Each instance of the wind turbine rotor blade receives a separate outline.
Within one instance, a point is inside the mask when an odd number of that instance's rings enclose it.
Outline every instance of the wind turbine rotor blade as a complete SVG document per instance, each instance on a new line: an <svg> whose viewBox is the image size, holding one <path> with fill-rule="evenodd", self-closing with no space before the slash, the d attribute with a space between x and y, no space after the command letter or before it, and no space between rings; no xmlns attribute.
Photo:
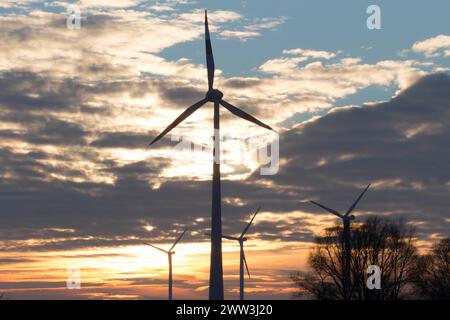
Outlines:
<svg viewBox="0 0 450 320"><path fill-rule="evenodd" d="M258 207L250 221L245 228L242 233L240 237L241 239L246 234L250 227L254 219L259 212L261 208L262 207Z"/></svg>
<svg viewBox="0 0 450 320"><path fill-rule="evenodd" d="M207 11L205 9L205 38L206 60L207 66L208 84L209 90L213 89L214 78L215 68L214 59L213 55L211 42L209 30L207 15Z"/></svg>
<svg viewBox="0 0 450 320"><path fill-rule="evenodd" d="M249 114L238 108L232 105L224 100L221 100L221 104L232 113L237 116L242 118L253 123L269 130L276 132L276 131L269 126L265 124Z"/></svg>
<svg viewBox="0 0 450 320"><path fill-rule="evenodd" d="M370 187L370 183L363 191L352 205L348 210L345 215L346 216L348 216L355 208L358 203L364 195L369 188Z"/></svg>
<svg viewBox="0 0 450 320"><path fill-rule="evenodd" d="M169 250L170 253L174 248L176 245L181 239L184 235L186 233L187 229L183 231L183 232L178 238Z"/></svg>
<svg viewBox="0 0 450 320"><path fill-rule="evenodd" d="M244 251L243 253L243 258L247 272L249 279L251 278L250 275L250 274L247 262Z"/></svg>
<svg viewBox="0 0 450 320"><path fill-rule="evenodd" d="M223 238L230 240L239 241L239 238L234 237L225 235L222 235L222 239Z"/></svg>
<svg viewBox="0 0 450 320"><path fill-rule="evenodd" d="M165 253L167 253L169 252L165 250L149 243L148 242L144 242L144 244L145 244L152 247Z"/></svg>
<svg viewBox="0 0 450 320"><path fill-rule="evenodd" d="M149 144L152 145L163 137L170 131L174 128L193 113L208 101L204 99L200 101L199 101L186 109L183 113L179 116L162 132Z"/></svg>
<svg viewBox="0 0 450 320"><path fill-rule="evenodd" d="M317 206L318 206L335 215L341 218L343 218L343 216L338 212L319 203L311 200L310 202L316 205Z"/></svg>

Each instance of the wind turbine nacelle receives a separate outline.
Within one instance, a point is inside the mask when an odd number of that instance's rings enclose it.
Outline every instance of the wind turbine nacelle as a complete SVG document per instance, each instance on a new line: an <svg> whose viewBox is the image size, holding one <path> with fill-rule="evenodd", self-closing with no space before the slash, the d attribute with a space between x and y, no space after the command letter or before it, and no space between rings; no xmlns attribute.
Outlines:
<svg viewBox="0 0 450 320"><path fill-rule="evenodd" d="M212 89L208 91L206 95L206 99L211 102L219 102L221 101L223 97L223 93L220 91L216 89Z"/></svg>
<svg viewBox="0 0 450 320"><path fill-rule="evenodd" d="M248 240L247 237L245 237L241 239L243 240L241 241L247 241Z"/></svg>
<svg viewBox="0 0 450 320"><path fill-rule="evenodd" d="M175 251L172 251L168 254L172 254L171 255L175 254Z"/></svg>
<svg viewBox="0 0 450 320"><path fill-rule="evenodd" d="M349 215L348 218L350 221L355 219L355 216L353 215Z"/></svg>

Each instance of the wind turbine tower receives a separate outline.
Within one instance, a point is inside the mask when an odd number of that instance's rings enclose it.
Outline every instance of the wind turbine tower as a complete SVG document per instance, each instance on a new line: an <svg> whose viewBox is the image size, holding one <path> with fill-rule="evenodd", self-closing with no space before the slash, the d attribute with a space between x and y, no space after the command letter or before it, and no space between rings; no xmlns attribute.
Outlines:
<svg viewBox="0 0 450 320"><path fill-rule="evenodd" d="M361 199L369 188L370 183L362 192L344 215L335 210L327 207L319 203L314 201L310 201L310 202L335 215L342 219L343 223L343 241L344 239L343 258L342 271L343 277L344 299L348 301L351 297L351 237L351 231L350 224L355 218L355 216L351 214L356 207L356 206Z"/></svg>
<svg viewBox="0 0 450 320"><path fill-rule="evenodd" d="M244 242L248 240L245 236L249 229L254 219L260 210L260 208L258 208L255 212L249 223L247 225L239 237L235 237L224 235L221 237L229 240L238 241L238 242L240 246L240 300L244 300L244 263L249 278L250 278L250 274L244 250ZM207 234L208 236L211 234Z"/></svg>
<svg viewBox="0 0 450 320"><path fill-rule="evenodd" d="M186 231L186 229L177 239L169 250L167 251L163 249L151 244L147 242L143 243L167 254L168 256L169 268L168 289L168 300L173 300L172 289L172 281L173 283L172 276L172 255L176 253L173 250L176 245L181 239L184 235Z"/></svg>
<svg viewBox="0 0 450 320"><path fill-rule="evenodd" d="M212 190L211 236L210 282L209 283L209 300L223 300L224 296L223 281L222 252L222 235L221 212L221 186L220 163L220 106L222 106L230 112L235 115L269 130L273 130L272 128L240 109L234 106L223 99L223 93L213 87L214 81L215 66L208 24L207 12L205 10L205 38L208 90L206 93L205 98L195 103L189 107L150 143L150 146L159 140L184 120L205 104L211 101L214 105L214 117L213 126L214 130L213 165Z"/></svg>

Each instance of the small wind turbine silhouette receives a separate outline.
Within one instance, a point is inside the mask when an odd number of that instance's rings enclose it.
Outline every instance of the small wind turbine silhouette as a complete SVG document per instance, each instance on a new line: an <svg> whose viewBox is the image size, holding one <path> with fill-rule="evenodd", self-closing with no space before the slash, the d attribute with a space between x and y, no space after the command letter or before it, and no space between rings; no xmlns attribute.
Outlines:
<svg viewBox="0 0 450 320"><path fill-rule="evenodd" d="M248 231L254 219L260 210L260 206L255 212L249 223L247 225L239 237L235 237L224 235L221 237L229 240L238 241L240 246L240 300L244 300L244 263L249 278L250 278L250 274L247 262L244 251L244 242L248 240L245 236L245 235ZM210 236L209 232L206 235Z"/></svg>
<svg viewBox="0 0 450 320"><path fill-rule="evenodd" d="M172 255L176 253L173 250L176 245L181 239L184 235L186 231L185 229L183 232L177 239L169 250L167 251L163 249L151 244L147 242L143 243L167 254L168 255L169 267L168 291L168 299L171 300L173 299L172 292Z"/></svg>
<svg viewBox="0 0 450 320"><path fill-rule="evenodd" d="M174 128L201 107L208 102L214 102L214 140L213 155L214 159L213 164L212 195L211 234L211 255L210 272L209 295L209 300L223 300L224 296L223 287L222 246L221 204L220 157L220 104L233 114L262 127L274 131L271 127L265 124L242 110L223 100L223 92L213 88L215 68L207 17L207 13L205 10L205 37L208 89L205 98L195 103L189 107L149 144L152 145L163 137Z"/></svg>
<svg viewBox="0 0 450 320"><path fill-rule="evenodd" d="M351 234L350 225L351 221L355 219L355 215L350 215L356 207L356 206L361 199L369 188L371 184L369 184L350 207L345 214L342 214L337 211L327 207L317 202L311 200L310 202L341 218L343 222L343 235L344 243L342 271L343 275L344 299L350 299L351 293L351 279L350 275L351 261Z"/></svg>

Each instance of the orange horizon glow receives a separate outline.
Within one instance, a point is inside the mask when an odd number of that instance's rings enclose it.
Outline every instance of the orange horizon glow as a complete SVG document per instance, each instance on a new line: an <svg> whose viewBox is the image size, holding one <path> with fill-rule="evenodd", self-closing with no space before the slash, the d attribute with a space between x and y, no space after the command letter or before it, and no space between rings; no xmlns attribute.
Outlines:
<svg viewBox="0 0 450 320"><path fill-rule="evenodd" d="M80 249L63 251L33 252L14 252L0 253L0 258L19 258L25 260L8 264L8 267L0 271L0 281L3 285L0 291L5 293L10 299L34 298L43 299L167 299L168 257L163 253L144 245L119 246L117 247ZM310 245L306 243L300 243L256 241L249 241L245 248L252 279L245 278L247 298L260 299L290 299L295 288L289 277L290 273L305 268ZM179 243L173 259L174 287L174 299L207 299L208 291L210 242ZM225 294L226 299L237 299L239 294L239 248L236 244L223 241L223 259ZM66 282L68 278L67 268L79 268L81 273L81 289L67 289ZM134 280L149 281L143 284L133 282ZM162 247L171 247L167 244L158 244Z"/></svg>
<svg viewBox="0 0 450 320"><path fill-rule="evenodd" d="M37 245L57 243L67 238L55 238L50 240L32 239L16 242L2 243L4 248L11 247L19 244L29 246L29 251L8 251L0 252L0 261L6 261L0 272L0 293L5 293L9 299L167 299L168 258L166 254L144 244L103 247L89 247L81 249L63 250L32 251L33 246ZM321 230L332 225L337 220L329 215L316 215L299 211L279 214L264 211L259 214L245 247L245 251L251 274L251 279L245 278L245 290L247 299L291 299L296 288L289 275L296 271L309 271L307 259L314 243L310 242L276 240L272 241L261 240L257 227L258 223L269 222L275 225L282 223L290 225L293 233L301 218L302 223L312 234L320 234ZM174 299L208 299L210 251L210 241L192 242L187 239L177 244L173 259ZM223 240L223 259L225 299L239 299L239 245L231 241ZM68 268L79 268L81 275L81 289L67 289ZM431 241L417 240L418 250L422 253L429 249ZM156 243L161 248L171 248L172 242ZM152 225L144 222L143 228L149 232L155 229ZM56 229L69 235L77 230L70 229ZM287 238L291 235L284 230L279 236ZM191 236L198 236L197 232L191 230ZM205 221L202 217L197 221Z"/></svg>

